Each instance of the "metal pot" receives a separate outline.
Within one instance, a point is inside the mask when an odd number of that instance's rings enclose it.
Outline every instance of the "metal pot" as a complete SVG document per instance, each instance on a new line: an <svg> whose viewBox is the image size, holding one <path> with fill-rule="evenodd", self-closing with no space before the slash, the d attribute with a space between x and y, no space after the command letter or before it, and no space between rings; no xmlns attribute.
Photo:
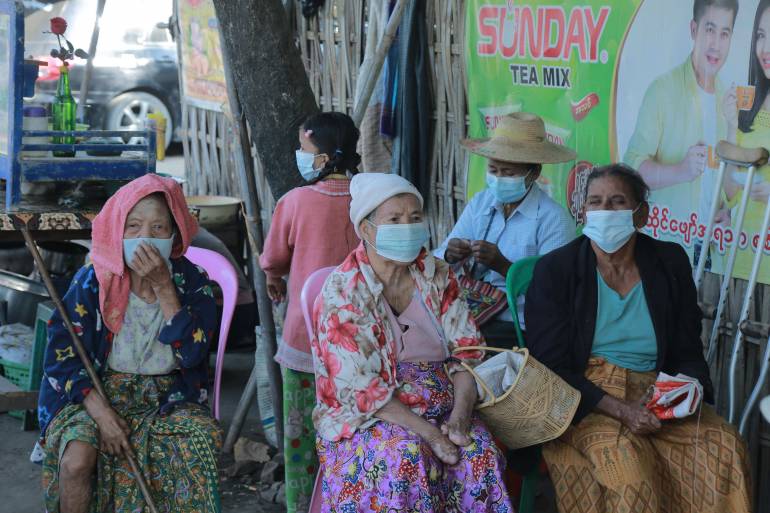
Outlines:
<svg viewBox="0 0 770 513"><path fill-rule="evenodd" d="M29 252L24 242L0 242L0 270L4 270L23 275L29 275L33 269L33 261Z"/></svg>
<svg viewBox="0 0 770 513"><path fill-rule="evenodd" d="M199 214L198 220L201 226L207 227L220 226L237 223L241 203L241 199L225 196L191 196L186 198L187 202L189 206L198 210Z"/></svg>
<svg viewBox="0 0 770 513"><path fill-rule="evenodd" d="M40 250L41 256L48 270L52 275L65 276L72 276L84 265L86 256L90 250L76 243L61 241L48 241L38 243Z"/></svg>
<svg viewBox="0 0 770 513"><path fill-rule="evenodd" d="M0 271L0 301L5 302L7 306L6 322L10 324L15 323L21 323L32 327L35 321L38 303L49 300L49 295L44 285L32 279L6 271Z"/></svg>

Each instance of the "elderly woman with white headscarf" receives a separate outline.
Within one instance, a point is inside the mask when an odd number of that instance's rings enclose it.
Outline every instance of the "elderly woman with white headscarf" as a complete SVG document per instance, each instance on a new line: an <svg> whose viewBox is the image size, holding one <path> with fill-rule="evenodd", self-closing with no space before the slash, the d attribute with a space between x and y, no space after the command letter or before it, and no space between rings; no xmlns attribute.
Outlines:
<svg viewBox="0 0 770 513"><path fill-rule="evenodd" d="M465 303L459 296L458 282L447 264L423 250L429 236L423 218L423 199L415 187L398 175L371 173L354 176L351 185L351 221L363 241L328 278L313 311L316 337L312 342L318 400L314 415L323 483L323 511L442 511L513 512L501 475L503 460L486 427L472 414L477 395L473 377L459 366L456 358L475 363L481 354L471 350L452 355L456 348L482 345L482 339Z"/></svg>

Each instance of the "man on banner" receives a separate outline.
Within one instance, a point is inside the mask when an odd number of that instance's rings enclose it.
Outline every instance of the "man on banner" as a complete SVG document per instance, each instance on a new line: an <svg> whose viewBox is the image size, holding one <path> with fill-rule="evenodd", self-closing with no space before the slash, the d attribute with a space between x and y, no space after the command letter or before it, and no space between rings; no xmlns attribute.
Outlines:
<svg viewBox="0 0 770 513"><path fill-rule="evenodd" d="M655 80L646 91L639 113L636 126L624 158L627 164L637 169L652 189L651 201L661 209L660 218L666 217L676 225L687 228L677 232L687 246L697 238L698 225L707 225L710 204L716 184L717 161L715 148L718 141L724 139L734 142L737 124L735 97L727 92L717 75L727 59L738 9L738 0L694 0L693 15L690 25L693 48L685 62ZM717 215L717 221L727 221L728 211L723 208ZM700 243L696 243L694 251L695 262L700 254Z"/></svg>

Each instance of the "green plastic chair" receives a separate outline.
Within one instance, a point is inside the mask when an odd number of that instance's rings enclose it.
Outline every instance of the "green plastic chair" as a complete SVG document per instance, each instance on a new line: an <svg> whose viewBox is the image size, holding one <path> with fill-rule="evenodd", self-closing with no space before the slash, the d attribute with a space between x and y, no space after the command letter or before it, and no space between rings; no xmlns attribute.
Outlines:
<svg viewBox="0 0 770 513"><path fill-rule="evenodd" d="M533 256L516 261L509 268L506 278L506 286L508 305L513 317L517 338L518 347L525 348L525 342L518 315L517 302L519 296L525 295L532 280L533 272L539 256ZM522 476L522 480L518 513L533 513L534 509L539 473L540 463L543 458L539 447L533 455L533 469Z"/></svg>

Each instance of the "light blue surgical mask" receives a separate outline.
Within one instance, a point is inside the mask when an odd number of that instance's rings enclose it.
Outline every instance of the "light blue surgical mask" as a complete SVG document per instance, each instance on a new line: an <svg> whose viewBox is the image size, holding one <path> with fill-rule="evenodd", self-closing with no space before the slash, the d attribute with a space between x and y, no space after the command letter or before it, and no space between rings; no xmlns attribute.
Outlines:
<svg viewBox="0 0 770 513"><path fill-rule="evenodd" d="M627 243L636 231L636 227L634 226L633 215L636 210L596 210L594 211L586 211L586 224L583 230L583 234L594 242L603 252L611 254L616 252Z"/></svg>
<svg viewBox="0 0 770 513"><path fill-rule="evenodd" d="M403 263L411 263L419 256L420 252L429 239L428 230L424 222L405 224L385 224L377 225L367 220L373 226L377 228L376 238L374 247L379 255L387 259Z"/></svg>
<svg viewBox="0 0 770 513"><path fill-rule="evenodd" d="M173 236L167 239L161 238L147 238L141 237L129 239L123 239L123 251L124 261L127 266L132 261L137 248L143 242L147 243L155 247L166 261L169 261L172 250L174 237Z"/></svg>
<svg viewBox="0 0 770 513"><path fill-rule="evenodd" d="M486 180L487 186L493 194L498 202L505 204L511 203L515 203L523 199L527 193L529 188L526 183L526 178L530 175L511 177L499 177L490 173L486 173Z"/></svg>
<svg viewBox="0 0 770 513"><path fill-rule="evenodd" d="M321 172L321 169L316 170L313 166L316 155L299 149L295 151L296 159L296 163L299 171L304 180L308 182L312 181L319 177Z"/></svg>

